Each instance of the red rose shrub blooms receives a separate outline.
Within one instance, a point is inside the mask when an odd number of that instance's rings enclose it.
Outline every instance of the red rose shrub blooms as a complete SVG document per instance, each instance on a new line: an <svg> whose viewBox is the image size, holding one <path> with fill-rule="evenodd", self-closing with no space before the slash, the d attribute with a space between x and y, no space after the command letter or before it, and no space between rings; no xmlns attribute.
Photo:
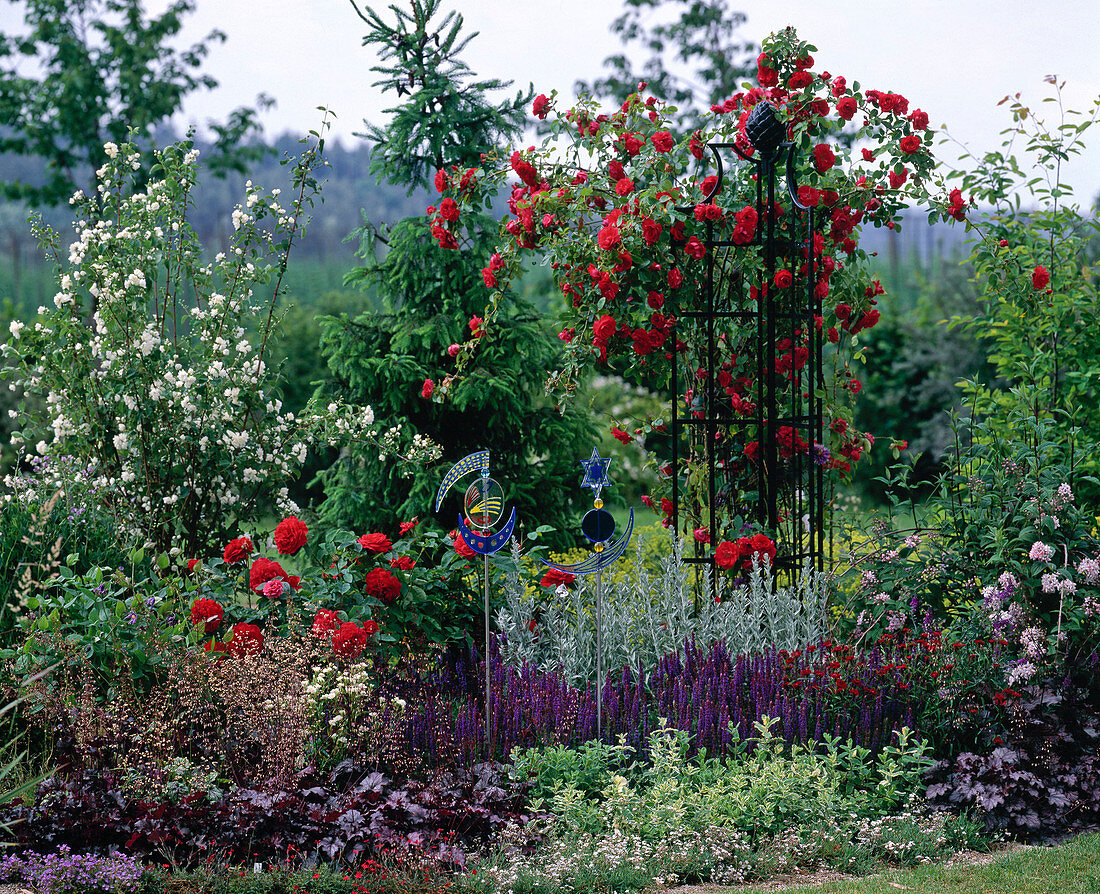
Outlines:
<svg viewBox="0 0 1100 894"><path fill-rule="evenodd" d="M391 549L392 543L388 537L381 533L369 533L358 538L357 542L364 550L377 554L384 553Z"/></svg>
<svg viewBox="0 0 1100 894"><path fill-rule="evenodd" d="M400 594L401 586L400 582L389 570L382 568L374 568L364 577L364 590L367 594L376 598L387 605L392 604Z"/></svg>
<svg viewBox="0 0 1100 894"><path fill-rule="evenodd" d="M232 637L226 645L228 653L235 657L243 657L247 655L257 655L262 651L264 639L262 632L256 625L242 622L234 625L232 629Z"/></svg>
<svg viewBox="0 0 1100 894"><path fill-rule="evenodd" d="M316 614L311 626L311 633L315 636L323 638L327 638L332 632L340 626L340 622L337 612L329 609L319 609Z"/></svg>
<svg viewBox="0 0 1100 894"><path fill-rule="evenodd" d="M461 557L465 559L469 559L474 558L477 554L465 541L461 534L456 530L452 530L451 535L453 540L455 552Z"/></svg>
<svg viewBox="0 0 1100 894"><path fill-rule="evenodd" d="M271 580L278 579L286 582L291 587L296 590L300 588L300 577L289 575L278 562L262 557L257 557L253 562L250 569L249 585L251 590L258 593L263 592L264 585Z"/></svg>
<svg viewBox="0 0 1100 894"><path fill-rule="evenodd" d="M289 516L281 521L275 529L273 537L276 548L281 555L294 555L307 543L308 527L295 516Z"/></svg>
<svg viewBox="0 0 1100 894"><path fill-rule="evenodd" d="M344 622L332 636L332 647L335 654L341 658L353 659L359 656L366 647L369 637L364 628L352 622Z"/></svg>
<svg viewBox="0 0 1100 894"><path fill-rule="evenodd" d="M242 537L231 540L225 547L223 553L223 560L228 564L238 564L247 560L254 548L251 540L247 537Z"/></svg>
<svg viewBox="0 0 1100 894"><path fill-rule="evenodd" d="M777 553L777 547L774 541L766 535L761 533L750 537L743 537L734 542L722 541L716 549L715 560L718 567L727 570L737 567L740 562L740 570L747 571L751 570L753 556L759 554L761 564L770 564L774 559Z"/></svg>
<svg viewBox="0 0 1100 894"><path fill-rule="evenodd" d="M213 600L206 598L199 598L193 603L190 614L192 625L204 624L204 634L212 634L219 628L222 622L224 612L222 606Z"/></svg>

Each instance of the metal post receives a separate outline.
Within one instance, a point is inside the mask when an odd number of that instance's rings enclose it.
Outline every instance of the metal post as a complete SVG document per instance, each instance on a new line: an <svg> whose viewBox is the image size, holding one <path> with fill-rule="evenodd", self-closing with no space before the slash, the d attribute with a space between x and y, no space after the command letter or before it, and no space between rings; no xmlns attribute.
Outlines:
<svg viewBox="0 0 1100 894"><path fill-rule="evenodd" d="M484 601L485 623L485 650L484 654L485 668L485 713L486 735L487 759L491 759L493 754L493 747L491 733L490 669L490 638L489 575L489 557L487 553L483 556L484 564Z"/></svg>
<svg viewBox="0 0 1100 894"><path fill-rule="evenodd" d="M596 571L596 643L597 675L596 691L597 713L597 725L598 737L602 742L602 693L603 681L602 646L602 569Z"/></svg>

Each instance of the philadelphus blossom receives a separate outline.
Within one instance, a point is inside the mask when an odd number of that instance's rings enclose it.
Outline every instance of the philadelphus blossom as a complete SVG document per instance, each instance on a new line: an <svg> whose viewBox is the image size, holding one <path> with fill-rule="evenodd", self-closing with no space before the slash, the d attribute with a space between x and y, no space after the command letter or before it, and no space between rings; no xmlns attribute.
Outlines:
<svg viewBox="0 0 1100 894"><path fill-rule="evenodd" d="M20 449L49 457L71 457L72 463L42 462L36 489L63 490L68 501L82 501L111 516L120 535L165 550L175 546L195 555L217 530L299 513L285 485L296 474L313 444L374 438L372 409L341 404L311 406L298 416L285 412L276 396L280 384L262 357L260 336L271 305L270 272L286 259L273 247L292 244L298 229L297 210L279 207L273 195L251 186L246 193L248 211L238 207L228 249L209 262L187 222L198 154L177 145L144 160L132 145L107 143L97 189L71 199L76 222L53 302L40 309L35 326L13 321L3 358L5 376L33 398L21 419ZM26 492L9 476L8 492ZM151 178L133 173L144 166L155 173ZM186 300L164 302L164 295L188 296ZM40 225L39 238L51 238Z"/></svg>

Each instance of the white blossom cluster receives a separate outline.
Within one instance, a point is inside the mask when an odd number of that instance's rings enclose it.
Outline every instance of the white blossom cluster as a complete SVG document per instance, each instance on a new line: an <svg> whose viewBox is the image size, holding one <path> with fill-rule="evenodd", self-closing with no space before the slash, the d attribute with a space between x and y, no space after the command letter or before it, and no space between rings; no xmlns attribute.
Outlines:
<svg viewBox="0 0 1100 894"><path fill-rule="evenodd" d="M374 698L374 686L369 666L364 663L356 663L342 668L330 663L312 667L313 676L304 688L305 714L311 718L319 745L329 739L345 749L350 744L346 732L355 727L358 736L373 739L380 735L383 713L388 709L391 720L399 717L406 707L406 702L399 698Z"/></svg>
<svg viewBox="0 0 1100 894"><path fill-rule="evenodd" d="M246 200L234 213L234 233L229 251L207 263L187 221L190 188L195 184L197 152L178 145L155 154L164 177L143 182L132 174L144 165L134 146L107 144L95 202L78 193L70 202L80 215L68 252L54 252L67 259L52 306L42 307L33 325L13 324L3 352L7 377L41 402L27 401L12 443L25 452L74 457L125 536L167 547L180 532L219 527L227 517L245 521L273 511L297 514L284 483L298 470L313 443L359 435L374 422L371 410L340 408L331 416L313 411L299 419L284 410L277 394L278 378L262 359L272 321L271 270L286 259L274 247L289 244L300 229L296 207L289 211L248 182ZM58 248L59 235L40 225L40 238ZM47 485L63 490L75 483L58 480Z"/></svg>

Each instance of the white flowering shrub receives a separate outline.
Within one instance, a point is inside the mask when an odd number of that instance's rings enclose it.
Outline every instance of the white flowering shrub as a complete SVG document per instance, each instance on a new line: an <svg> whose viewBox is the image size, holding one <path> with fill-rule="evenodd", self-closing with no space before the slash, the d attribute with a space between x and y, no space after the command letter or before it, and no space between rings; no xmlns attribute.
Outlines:
<svg viewBox="0 0 1100 894"><path fill-rule="evenodd" d="M12 322L2 370L10 389L42 398L21 403L13 442L23 453L67 460L48 464L53 478L9 476L7 498L26 499L55 488L112 516L122 538L187 555L201 555L227 532L274 513L295 514L286 486L316 440L348 439L369 434L373 411L330 406L320 413L310 407L300 418L282 411L276 371L263 360L275 320L274 307L291 247L304 228L305 211L318 187L311 171L321 162L316 143L307 147L294 172L296 198L284 206L278 190L266 193L248 182L244 202L235 208L230 249L207 261L186 218L196 177L197 151L182 142L143 159L134 146L106 144L108 161L97 173L97 195L76 194L70 202L77 212L75 239L62 256L60 235L38 222L35 233L55 262L60 290L32 323Z"/></svg>
<svg viewBox="0 0 1100 894"><path fill-rule="evenodd" d="M805 567L795 586L778 587L769 567L755 560L746 585L732 588L723 573L717 582L717 602L713 598L709 567L699 573L682 559L682 543L674 543L655 573L648 569L643 537L636 536L634 559L622 558L623 570L603 575L600 618L605 671L612 671L623 666L652 668L665 655L680 648L690 636L702 647L723 638L732 655L772 648L793 650L822 639L827 633L828 576ZM518 666L525 662L544 670L560 670L571 684L581 686L596 677L596 576L588 574L555 589L526 586L520 572L521 560L514 546L513 568L505 577L504 598L496 617L498 629L506 636L506 660Z"/></svg>

